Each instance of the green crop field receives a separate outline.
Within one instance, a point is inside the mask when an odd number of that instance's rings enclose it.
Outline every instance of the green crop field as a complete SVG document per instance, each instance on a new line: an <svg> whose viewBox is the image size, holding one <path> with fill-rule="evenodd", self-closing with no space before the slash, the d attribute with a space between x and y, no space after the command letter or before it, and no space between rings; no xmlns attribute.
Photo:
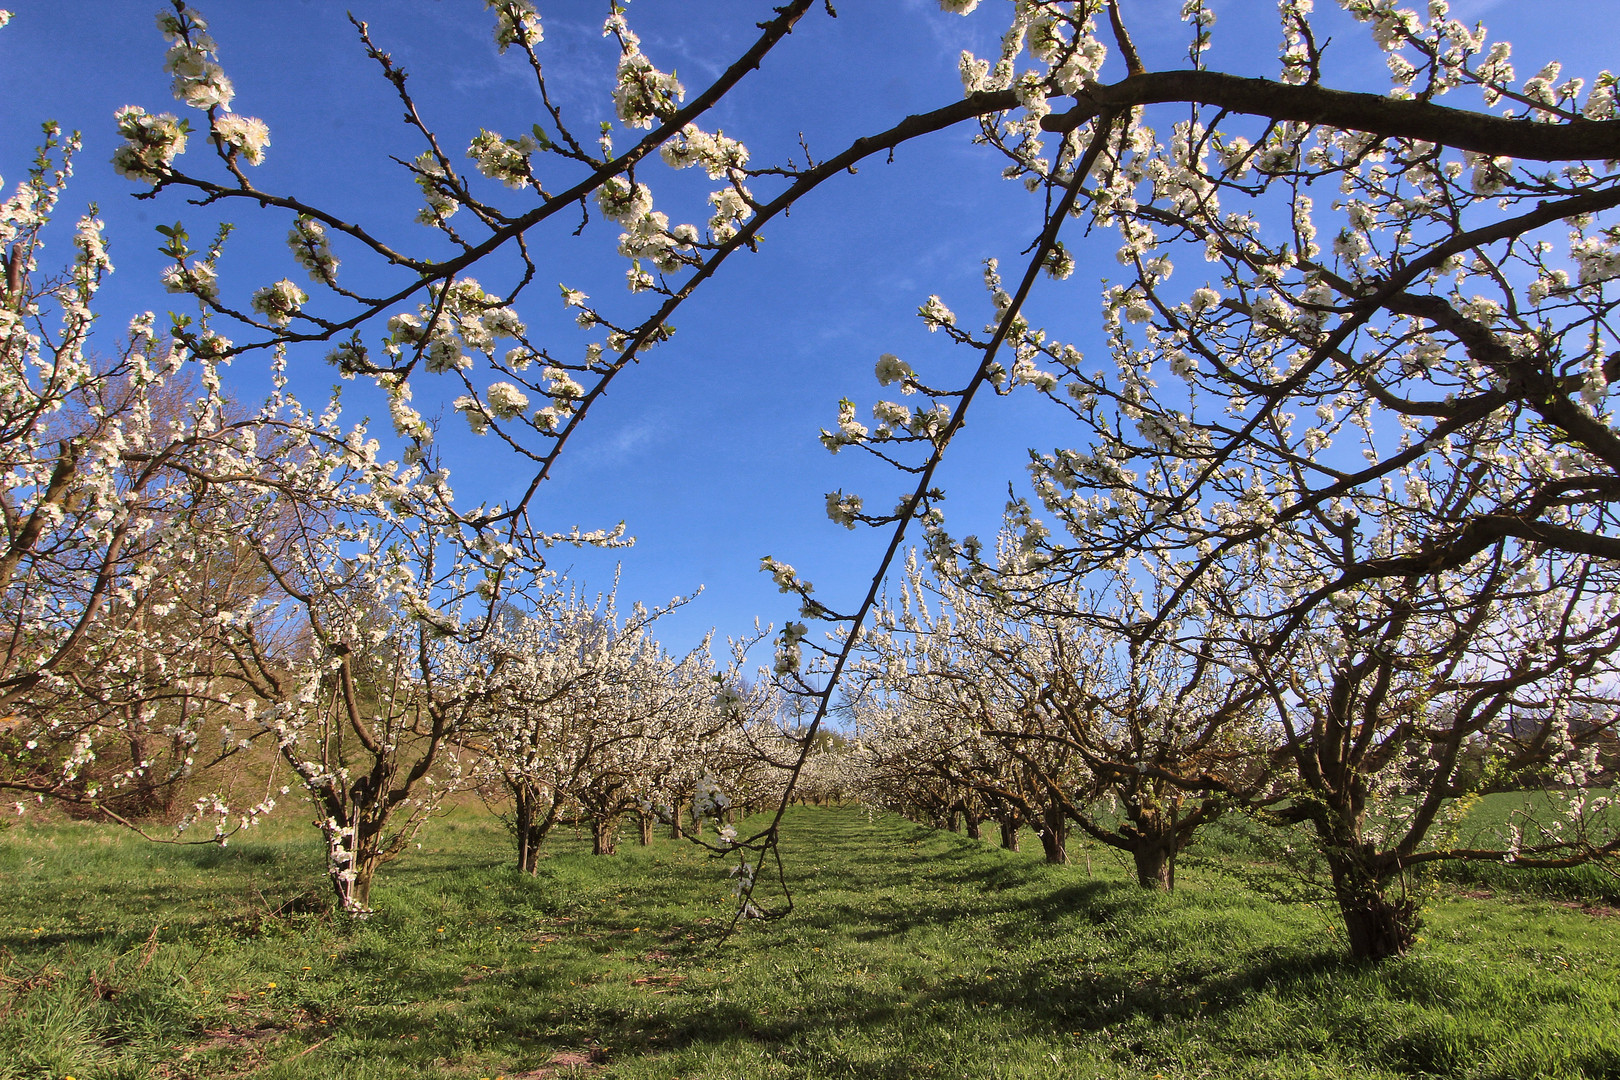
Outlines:
<svg viewBox="0 0 1620 1080"><path fill-rule="evenodd" d="M39 1080L157 1077L436 1078L1093 1077L1620 1077L1620 920L1606 907L1438 881L1427 904L1422 941L1410 956L1370 966L1345 961L1333 911L1305 900L1285 904L1249 887L1242 855L1218 851L1185 861L1174 896L1141 893L1114 859L1094 850L1066 868L848 807L791 814L785 849L797 910L790 919L721 936L732 907L726 868L691 846L665 839L598 858L567 834L554 838L535 878L513 872L499 825L467 809L434 824L411 853L383 871L373 918L357 925L329 912L315 831L286 818L226 848L154 846L122 832L87 825L19 826L0 834L0 1077Z"/></svg>

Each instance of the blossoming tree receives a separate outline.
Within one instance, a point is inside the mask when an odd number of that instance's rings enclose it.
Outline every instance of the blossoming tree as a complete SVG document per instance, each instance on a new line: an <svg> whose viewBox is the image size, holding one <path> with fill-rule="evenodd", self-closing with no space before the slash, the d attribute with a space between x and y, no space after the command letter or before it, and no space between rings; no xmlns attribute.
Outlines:
<svg viewBox="0 0 1620 1080"><path fill-rule="evenodd" d="M1528 867L1568 866L1614 855L1620 840L1607 814L1609 775L1599 763L1599 746L1613 733L1617 702L1614 690L1620 640L1611 575L1595 560L1534 551L1503 541L1456 571L1370 583L1315 610L1281 649L1265 638L1250 638L1250 660L1234 666L1268 697L1276 735L1292 768L1262 819L1274 825L1302 824L1321 860L1353 954L1378 958L1406 951L1418 930L1424 871L1446 861L1481 860ZM1253 608L1262 612L1287 603L1293 563L1311 548L1304 537L1281 546L1273 580ZM1504 832L1473 825L1466 816L1482 791L1519 790Z"/></svg>
<svg viewBox="0 0 1620 1080"><path fill-rule="evenodd" d="M460 778L462 743L496 694L479 643L490 634L503 592L538 592L548 585L531 538L498 538L456 512L443 472L422 461L408 466L378 459L378 443L361 428L339 429L335 409L310 421L301 445L281 448L259 464L254 498L239 509L253 556L287 599L234 628L233 640L251 688L264 706L254 718L262 735L272 739L313 803L327 844L329 877L345 911L368 914L376 867L399 854ZM267 635L290 623L298 646L274 652L263 645Z"/></svg>
<svg viewBox="0 0 1620 1080"><path fill-rule="evenodd" d="M237 752L238 741L213 734L239 725L252 713L229 646L230 627L252 616L275 590L241 555L241 524L233 510L245 445L278 440L276 419L236 407L222 392L216 361L201 339L193 349L163 331L150 311L134 317L117 351L100 351L92 342L97 296L112 265L95 214L81 216L71 234L72 259L56 273L38 259L64 192L79 141L47 123L44 143L26 179L0 205L0 250L6 275L0 299L0 504L4 530L0 566L4 645L0 647L0 790L27 800L74 804L86 813L134 824L145 814L170 809L207 765ZM202 797L188 817L213 816L220 836L236 826L218 793ZM248 820L273 803L240 808Z"/></svg>
<svg viewBox="0 0 1620 1080"><path fill-rule="evenodd" d="M1140 621L1145 598L1126 581L1093 596L1053 586L1040 575L1014 569L1018 554L1004 544L992 594L950 579L928 582L913 555L899 611L885 606L863 645L861 673L883 692L933 716L928 734L963 728L954 755L959 782L1037 823L1049 861L1064 861L1065 838L1071 821L1093 839L1131 855L1143 887L1173 888L1175 858L1222 810L1267 797L1272 792L1273 752L1257 684L1233 673L1219 622L1165 624L1154 636L1134 640L1116 629Z"/></svg>
<svg viewBox="0 0 1620 1080"><path fill-rule="evenodd" d="M285 349L272 353L271 394L256 410L234 404L222 387L220 368L233 347L211 324L222 237L205 252L191 251L184 227L166 228L170 290L198 298L198 315L136 316L114 354L95 336L94 302L111 265L94 215L80 218L65 275L42 272L37 257L68 178L78 140L47 124L45 145L28 177L0 207L5 289L0 306L5 545L0 560L7 626L0 681L6 712L0 790L75 804L121 822L165 799L209 765L265 741L274 743L318 808L332 882L344 909L364 915L376 865L398 853L454 781L459 735L490 694L475 648L505 593L543 591L541 548L554 542L618 543L614 535L541 535L517 523L495 531L489 507L458 510L443 469L429 461L430 426L409 406L409 387L395 382L388 399L396 431L411 437L401 460L386 460L364 425L345 425L336 396L319 414L306 409L287 389ZM127 141L114 160L120 171L135 175L184 145L187 125L171 119L142 120L126 110L118 121ZM216 67L181 49L169 57L181 96L223 108L229 86ZM220 839L275 804L233 808L218 792L203 797L185 821L210 813ZM244 140L243 161L259 160L263 125L220 113L217 131ZM274 323L297 292L282 285L259 297ZM464 329L507 326L510 311L481 308Z"/></svg>

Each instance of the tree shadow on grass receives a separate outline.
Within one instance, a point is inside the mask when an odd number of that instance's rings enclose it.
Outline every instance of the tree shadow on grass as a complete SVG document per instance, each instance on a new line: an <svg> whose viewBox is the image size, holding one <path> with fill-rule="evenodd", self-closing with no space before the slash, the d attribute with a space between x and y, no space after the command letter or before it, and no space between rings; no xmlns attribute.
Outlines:
<svg viewBox="0 0 1620 1080"><path fill-rule="evenodd" d="M174 853L174 859L198 870L210 870L275 867L293 869L300 869L313 864L315 855L312 849L275 844L240 844L225 846L211 844L178 848Z"/></svg>
<svg viewBox="0 0 1620 1080"><path fill-rule="evenodd" d="M480 984L484 998L424 1023L421 1015L383 1010L351 1015L343 1021L344 1034L373 1046L396 1045L401 1056L451 1059L464 1052L508 1052L513 1069L543 1063L554 1053L589 1045L609 1047L611 1059L681 1052L720 1052L741 1042L768 1047L817 1047L831 1031L844 1041L880 1047L896 1029L935 1026L945 1030L967 1010L995 1016L998 1028L1011 1032L1098 1032L1143 1019L1159 1024L1213 1017L1244 1005L1261 987L1298 992L1349 964L1338 955L1311 950L1272 950L1244 965L1220 972L1179 972L1145 980L1136 972L1035 970L1014 973L986 982L935 985L904 1001L885 991L845 984L819 988L785 1015L774 1015L744 1000L716 1000L711 994L668 994L654 1007L653 998L559 1002L559 978L536 971L497 973ZM843 1062L841 1075L874 1078L909 1075L904 1050L896 1046L890 1059ZM421 988L442 995L443 985Z"/></svg>
<svg viewBox="0 0 1620 1080"><path fill-rule="evenodd" d="M879 1060L841 1061L842 1074L870 1078L911 1075L905 1049L888 1037L898 1029L950 1031L966 1013L989 1014L998 1031L1092 1033L1142 1020L1159 1024L1206 1019L1242 1006L1265 987L1307 993L1302 987L1348 964L1339 954L1317 948L1261 948L1246 962L1179 963L1159 972L1111 961L1100 969L1071 958L1004 968L987 980L959 981L928 974L921 989L902 994L831 971L796 1000L773 999L777 1016L749 992L704 980L698 966L712 961L719 918L697 938L673 945L658 956L691 981L643 979L644 990L577 991L564 987L569 968L521 968L479 976L477 996L428 1021L406 1010L378 1010L345 1017L343 1030L362 1042L398 1044L399 1052L451 1058L475 1045L483 1055L506 1054L514 1070L542 1064L554 1053L587 1045L611 1047L611 1059L677 1053L699 1058L744 1043L825 1053L828 1032L864 1044ZM956 924L999 920L1029 935L1057 941L1084 935L1085 928L1117 925L1165 900L1118 881L1062 881L1063 873L1036 861L947 841L944 850L885 858L883 853L844 855L836 876L801 870L794 881L803 913L790 923L737 945L757 953L793 956L808 934L831 929L852 945L888 941L890 948L952 932ZM601 915L591 920L586 952L605 954L650 943ZM690 900L690 879L674 875L636 893L637 919L644 919L648 906ZM445 996L445 976L393 971L388 978L420 987L422 1000ZM590 957L581 952L568 963L590 967Z"/></svg>

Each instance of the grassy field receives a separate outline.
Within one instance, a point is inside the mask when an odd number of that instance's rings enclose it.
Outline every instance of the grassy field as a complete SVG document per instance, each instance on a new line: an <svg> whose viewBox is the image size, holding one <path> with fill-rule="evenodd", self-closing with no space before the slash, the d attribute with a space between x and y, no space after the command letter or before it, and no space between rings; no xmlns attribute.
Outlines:
<svg viewBox="0 0 1620 1080"><path fill-rule="evenodd" d="M536 878L513 873L499 827L467 810L431 826L421 849L383 871L376 916L359 926L328 914L313 830L287 819L225 849L154 847L122 833L81 824L0 832L0 1078L264 1077L269 1078L480 1078L1051 1077L1620 1077L1620 921L1607 909L1532 897L1475 899L1443 882L1429 902L1423 941L1411 956L1372 967L1345 962L1331 912L1308 903L1278 904L1240 886L1234 858L1189 859L1172 897L1140 893L1110 856L1062 867L856 809L798 810L789 818L786 849L798 910L790 920L720 938L731 898L723 866L673 840L594 859L574 837L555 838Z"/></svg>

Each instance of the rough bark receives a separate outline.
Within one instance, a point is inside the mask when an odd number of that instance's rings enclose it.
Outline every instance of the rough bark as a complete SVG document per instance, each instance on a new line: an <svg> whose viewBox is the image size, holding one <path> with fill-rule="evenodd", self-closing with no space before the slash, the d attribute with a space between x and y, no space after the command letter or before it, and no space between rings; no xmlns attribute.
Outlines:
<svg viewBox="0 0 1620 1080"><path fill-rule="evenodd" d="M1184 839L1178 832L1178 822L1174 807L1164 808L1157 799L1128 802L1126 809L1129 823L1122 831L1123 846L1132 855L1140 888L1159 891L1173 891L1175 860Z"/></svg>
<svg viewBox="0 0 1620 1080"><path fill-rule="evenodd" d="M619 821L616 816L607 818L596 818L592 820L593 855L612 855L616 853Z"/></svg>
<svg viewBox="0 0 1620 1080"><path fill-rule="evenodd" d="M384 859L378 847L379 829L368 828L368 823L362 822L351 831L327 832L329 881L334 889L340 910L357 918L363 918L371 913L369 897L376 870Z"/></svg>
<svg viewBox="0 0 1620 1080"><path fill-rule="evenodd" d="M1052 808L1047 811L1038 833L1042 843L1045 861L1050 864L1066 865L1068 861L1066 846L1069 823L1060 809Z"/></svg>
<svg viewBox="0 0 1620 1080"><path fill-rule="evenodd" d="M1164 891L1172 891L1174 886L1174 854L1161 844L1149 844L1132 851L1139 885L1143 888Z"/></svg>
<svg viewBox="0 0 1620 1080"><path fill-rule="evenodd" d="M1329 862L1335 896L1345 926L1350 953L1354 958L1375 961L1405 954L1414 943L1421 924L1417 899L1407 892L1405 879L1401 874L1379 875L1353 856L1329 854Z"/></svg>

